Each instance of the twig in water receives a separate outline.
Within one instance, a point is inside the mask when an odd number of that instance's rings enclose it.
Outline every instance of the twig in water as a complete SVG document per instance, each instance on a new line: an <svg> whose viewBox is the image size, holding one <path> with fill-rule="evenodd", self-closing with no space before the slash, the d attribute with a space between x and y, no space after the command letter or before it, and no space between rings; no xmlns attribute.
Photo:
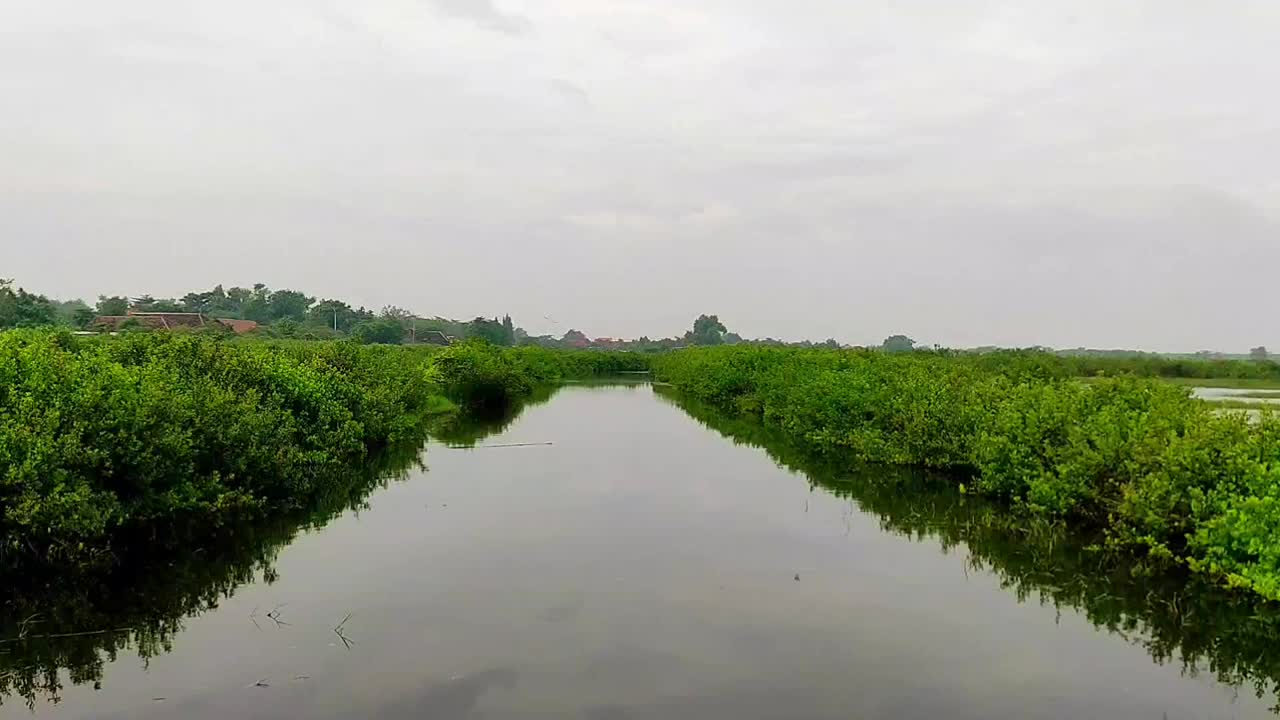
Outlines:
<svg viewBox="0 0 1280 720"><path fill-rule="evenodd" d="M541 446L550 446L554 444L553 442L531 442L529 443L490 444L488 445L476 445L473 449L486 449L511 448Z"/></svg>
<svg viewBox="0 0 1280 720"><path fill-rule="evenodd" d="M341 623L333 629L333 632L340 638L343 643L345 648L348 650L356 643L344 634L344 629L345 625L352 616L352 613L348 612Z"/></svg>
<svg viewBox="0 0 1280 720"><path fill-rule="evenodd" d="M257 614L259 607L255 606L254 610L250 613L249 617L251 621L260 632L261 627L257 621Z"/></svg>
<svg viewBox="0 0 1280 720"><path fill-rule="evenodd" d="M282 626L289 626L290 623L283 621L280 616L280 611L287 603L283 604L279 604L274 607L272 611L268 612L266 616L272 620L278 628Z"/></svg>

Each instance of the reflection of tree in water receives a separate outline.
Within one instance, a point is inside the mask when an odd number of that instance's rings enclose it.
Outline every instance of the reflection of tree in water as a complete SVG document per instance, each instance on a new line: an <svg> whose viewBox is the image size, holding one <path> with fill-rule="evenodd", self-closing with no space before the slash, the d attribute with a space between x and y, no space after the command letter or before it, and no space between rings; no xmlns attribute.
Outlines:
<svg viewBox="0 0 1280 720"><path fill-rule="evenodd" d="M371 492L407 475L413 469L423 469L420 443L389 449L309 501L310 507L284 516L245 519L220 526L136 530L117 543L117 557L110 570L72 576L65 573L43 577L0 578L5 594L0 610L0 703L17 696L33 709L37 700L59 701L63 683L59 672L63 670L73 685L91 684L99 688L105 665L129 649L145 661L170 651L185 619L217 608L220 601L232 595L240 586L260 580L270 584L276 579L274 565L279 552L301 533L323 526L348 509L363 508ZM448 443L459 437L473 444L511 424L519 408L499 419L455 420L432 431ZM549 391L534 399L549 399Z"/></svg>
<svg viewBox="0 0 1280 720"><path fill-rule="evenodd" d="M504 431L514 422L525 409L546 402L554 395L558 388L552 385L536 388L530 396L510 406L496 410L470 413L446 419L432 428L432 438L453 447L473 447L483 439Z"/></svg>
<svg viewBox="0 0 1280 720"><path fill-rule="evenodd" d="M1280 691L1280 607L1214 585L1198 575L1176 570L1153 573L1091 548L1097 539L1065 532L1060 525L1030 523L991 503L954 492L952 484L931 482L924 472L892 467L866 467L834 456L817 457L778 432L661 390L661 394L710 428L738 443L763 448L780 466L805 474L815 486L853 501L860 509L878 516L883 530L918 540L936 539L946 551L964 549L971 569L988 571L1023 602L1035 597L1043 604L1078 610L1094 624L1146 649L1156 663L1179 662L1188 676L1207 670L1223 683L1251 688L1259 696Z"/></svg>

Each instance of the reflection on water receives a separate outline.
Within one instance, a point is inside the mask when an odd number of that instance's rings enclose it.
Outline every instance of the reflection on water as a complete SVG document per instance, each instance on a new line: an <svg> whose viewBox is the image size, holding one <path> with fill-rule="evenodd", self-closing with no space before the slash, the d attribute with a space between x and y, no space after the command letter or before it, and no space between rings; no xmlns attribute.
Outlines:
<svg viewBox="0 0 1280 720"><path fill-rule="evenodd" d="M1233 400L1247 401L1252 404L1280 404L1280 391L1274 391L1238 388L1192 387L1191 392L1193 397L1211 402L1217 402Z"/></svg>
<svg viewBox="0 0 1280 720"><path fill-rule="evenodd" d="M426 474L415 451L389 455L308 514L228 529L193 553L179 536L124 562L114 575L40 587L14 586L0 615L0 717L49 717L318 718L787 718L1262 717L1280 674L1280 620L1275 612L1186 576L1137 577L1053 526L1020 531L988 504L940 490L927 476L880 468L853 472L838 458L815 458L761 428L636 387L571 387L520 415L446 427L425 455L433 469ZM490 433L502 433L485 445L555 442L551 445L468 450Z"/></svg>
<svg viewBox="0 0 1280 720"><path fill-rule="evenodd" d="M969 569L990 571L1021 601L1036 601L1058 608L1081 610L1093 623L1146 649L1157 663L1177 662L1192 677L1206 670L1226 685L1251 688L1260 698L1280 690L1280 608L1259 603L1247 595L1223 591L1197 575L1165 572L1155 578L1098 551L1095 538L1068 533L1056 525L1026 528L991 503L953 491L951 484L931 482L927 473L900 468L879 467L850 470L856 464L833 457L822 457L805 451L786 438L756 422L734 418L671 392L660 395L734 442L765 449L776 463L804 474L817 487L854 501L861 510L876 514L883 530L913 539L936 538L946 550L959 549L966 553Z"/></svg>

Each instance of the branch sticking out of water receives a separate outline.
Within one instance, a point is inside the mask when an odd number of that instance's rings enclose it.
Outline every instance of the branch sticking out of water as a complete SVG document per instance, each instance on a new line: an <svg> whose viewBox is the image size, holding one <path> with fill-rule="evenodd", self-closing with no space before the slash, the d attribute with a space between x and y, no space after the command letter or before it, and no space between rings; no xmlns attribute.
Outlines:
<svg viewBox="0 0 1280 720"><path fill-rule="evenodd" d="M333 629L333 632L341 639L346 649L350 650L355 642L345 635L344 630L345 624L352 618L352 613L348 612L340 624Z"/></svg>

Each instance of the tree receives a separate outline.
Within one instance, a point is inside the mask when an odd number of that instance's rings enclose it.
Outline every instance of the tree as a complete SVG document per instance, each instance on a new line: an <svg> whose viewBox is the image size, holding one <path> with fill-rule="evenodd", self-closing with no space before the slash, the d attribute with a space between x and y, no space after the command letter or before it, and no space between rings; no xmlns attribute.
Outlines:
<svg viewBox="0 0 1280 720"><path fill-rule="evenodd" d="M1265 346L1261 346L1251 349L1250 354L1252 360L1259 361L1265 361L1269 359L1269 352Z"/></svg>
<svg viewBox="0 0 1280 720"><path fill-rule="evenodd" d="M287 318L299 322L305 320L308 310L314 302L314 298L308 296L301 292L290 290L277 290L268 296L269 315L272 320L278 320Z"/></svg>
<svg viewBox="0 0 1280 720"><path fill-rule="evenodd" d="M516 333L511 316L508 314L504 316L502 323L504 340L503 344L507 346L514 346L516 343Z"/></svg>
<svg viewBox="0 0 1280 720"><path fill-rule="evenodd" d="M12 286L13 281L0 279L0 328L15 327L36 327L57 324L57 309L46 297L29 293L20 287L15 291Z"/></svg>
<svg viewBox="0 0 1280 720"><path fill-rule="evenodd" d="M250 319L245 314L245 305L253 296L253 291L249 289L236 286L226 291L226 309L234 315L231 316L242 319Z"/></svg>
<svg viewBox="0 0 1280 720"><path fill-rule="evenodd" d="M95 311L87 306L75 309L72 318L72 324L77 328L83 330L88 329L91 325L96 316Z"/></svg>
<svg viewBox="0 0 1280 720"><path fill-rule="evenodd" d="M113 296L109 297L100 295L96 307L98 314L106 316L121 316L126 315L129 309L129 302L128 298L120 296Z"/></svg>
<svg viewBox="0 0 1280 720"><path fill-rule="evenodd" d="M334 331L346 333L350 331L355 321L355 310L348 304L336 299L324 299L312 306L308 311L308 324L312 326L321 326Z"/></svg>
<svg viewBox="0 0 1280 720"><path fill-rule="evenodd" d="M896 353L910 352L914 349L915 341L907 336L899 334L886 338L882 344L882 348L885 352Z"/></svg>
<svg viewBox="0 0 1280 720"><path fill-rule="evenodd" d="M400 344L403 340L403 327L397 322L386 317L357 323L352 329L352 336L364 344Z"/></svg>
<svg viewBox="0 0 1280 720"><path fill-rule="evenodd" d="M502 324L496 318L492 320L477 316L470 324L468 336L472 338L480 339L495 345L506 345L507 336Z"/></svg>
<svg viewBox="0 0 1280 720"><path fill-rule="evenodd" d="M245 291L245 296L241 302L241 318L252 320L260 323L267 324L273 319L271 308L271 292L265 284L255 283L251 291ZM239 287L232 290L244 290Z"/></svg>
<svg viewBox="0 0 1280 720"><path fill-rule="evenodd" d="M727 329L717 315L699 315L694 323L690 339L693 345L719 345L724 343L724 339Z"/></svg>
<svg viewBox="0 0 1280 720"><path fill-rule="evenodd" d="M563 335L562 341L565 346L575 348L585 348L591 342L585 334L575 329L571 329Z"/></svg>
<svg viewBox="0 0 1280 720"><path fill-rule="evenodd" d="M59 324L83 329L88 326L94 316L93 312L83 300L76 299L65 301L52 301L55 311L57 320Z"/></svg>

